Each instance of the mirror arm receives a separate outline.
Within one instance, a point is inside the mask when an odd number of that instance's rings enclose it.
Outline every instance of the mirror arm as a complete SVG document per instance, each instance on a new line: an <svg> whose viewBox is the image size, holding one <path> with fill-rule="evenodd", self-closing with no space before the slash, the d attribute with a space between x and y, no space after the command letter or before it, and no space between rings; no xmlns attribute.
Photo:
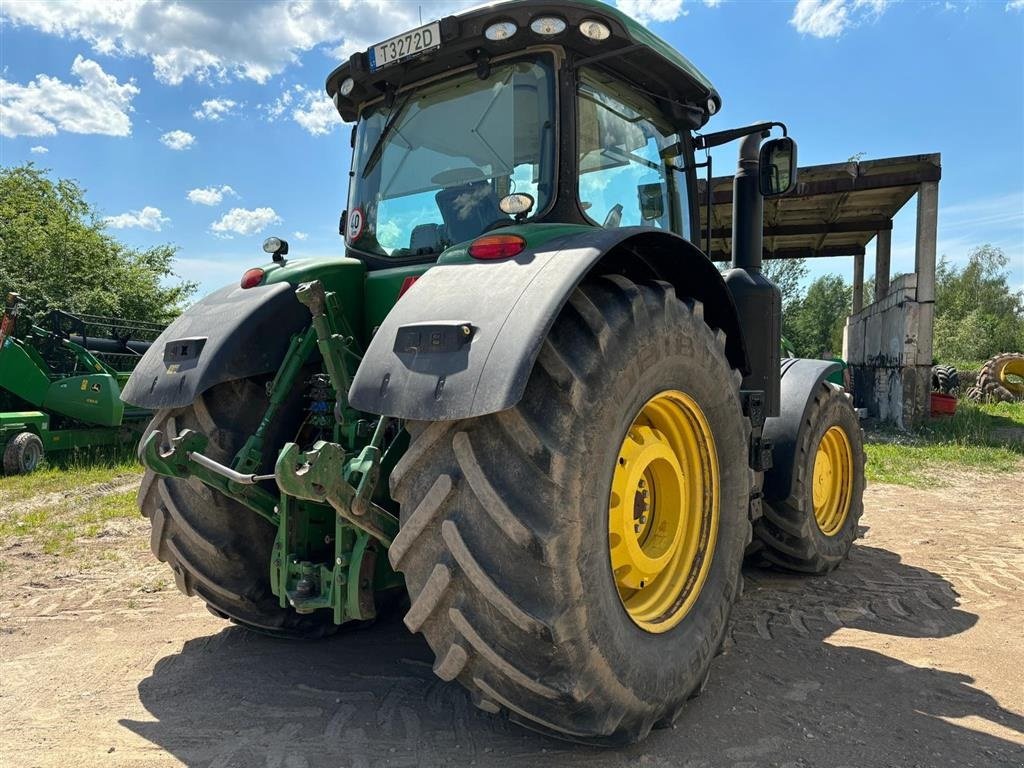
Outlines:
<svg viewBox="0 0 1024 768"><path fill-rule="evenodd" d="M784 123L771 121L723 131L695 136L694 143L695 149L707 149L724 144L749 135L760 133L766 139L772 127L781 127L784 136L788 136L788 132Z"/></svg>

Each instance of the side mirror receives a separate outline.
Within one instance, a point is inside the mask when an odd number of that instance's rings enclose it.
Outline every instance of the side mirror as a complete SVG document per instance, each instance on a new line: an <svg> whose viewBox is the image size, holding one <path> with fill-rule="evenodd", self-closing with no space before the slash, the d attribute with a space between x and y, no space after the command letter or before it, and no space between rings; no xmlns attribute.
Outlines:
<svg viewBox="0 0 1024 768"><path fill-rule="evenodd" d="M760 173L759 178L761 195L765 197L779 196L788 193L795 187L797 179L797 146L795 141L787 136L767 141L760 149L759 162Z"/></svg>
<svg viewBox="0 0 1024 768"><path fill-rule="evenodd" d="M638 194L642 221L651 221L660 219L664 216L665 210L664 199L662 191L662 186L660 183L644 184L638 186Z"/></svg>

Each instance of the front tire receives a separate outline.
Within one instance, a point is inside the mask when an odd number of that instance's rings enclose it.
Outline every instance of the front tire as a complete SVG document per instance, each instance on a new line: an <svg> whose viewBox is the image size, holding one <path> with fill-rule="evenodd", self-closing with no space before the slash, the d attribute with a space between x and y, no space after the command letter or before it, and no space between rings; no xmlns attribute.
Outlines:
<svg viewBox="0 0 1024 768"><path fill-rule="evenodd" d="M401 504L401 530L389 551L392 564L405 574L412 605L404 620L410 630L422 632L436 654L435 672L443 679L462 682L482 710L500 712L530 728L567 739L604 744L630 743L645 737L652 726L672 723L687 698L699 693L723 639L731 607L740 590L740 564L749 535L748 508L751 478L747 462L748 421L741 414L738 372L731 369L724 352L725 336L704 324L701 304L681 302L667 283L641 287L619 276L587 283L573 293L545 341L520 404L505 412L460 422L410 423L411 446L391 476L392 494ZM709 564L689 571L703 578L684 613L673 612L671 600L662 614L673 626L657 627L658 615L628 610L612 560L613 483L623 448L637 417L662 392L687 397L706 421L717 477L717 533L706 541ZM687 599L680 585L679 606Z"/></svg>
<svg viewBox="0 0 1024 768"><path fill-rule="evenodd" d="M791 571L816 574L828 573L846 559L859 531L858 524L863 511L863 494L865 487L865 459L862 430L849 396L841 387L823 381L814 392L808 415L803 425L793 462L791 493L786 499L764 504L764 515L755 523L754 533L761 546L760 555L767 563Z"/></svg>

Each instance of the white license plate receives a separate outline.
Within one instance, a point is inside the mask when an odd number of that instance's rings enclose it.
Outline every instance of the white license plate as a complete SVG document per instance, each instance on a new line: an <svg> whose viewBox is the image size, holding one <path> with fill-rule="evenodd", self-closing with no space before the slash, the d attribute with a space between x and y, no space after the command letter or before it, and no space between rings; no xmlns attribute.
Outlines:
<svg viewBox="0 0 1024 768"><path fill-rule="evenodd" d="M370 71L374 71L412 56L418 55L437 48L441 46L440 25L438 21L410 31L373 46L369 52Z"/></svg>

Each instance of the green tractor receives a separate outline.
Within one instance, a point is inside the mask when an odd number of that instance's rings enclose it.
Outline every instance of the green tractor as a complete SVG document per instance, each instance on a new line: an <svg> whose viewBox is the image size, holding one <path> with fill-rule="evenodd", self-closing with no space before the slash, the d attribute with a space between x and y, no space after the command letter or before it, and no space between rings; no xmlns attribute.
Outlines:
<svg viewBox="0 0 1024 768"><path fill-rule="evenodd" d="M46 327L31 323L22 313L22 299L17 293L8 293L0 322L0 451L4 475L32 473L46 456L106 446L132 446L153 414L143 409L125 407L120 398L122 386L126 383L133 368L164 327L156 324L92 315L74 315L55 309L47 315Z"/></svg>
<svg viewBox="0 0 1024 768"><path fill-rule="evenodd" d="M674 721L685 701L702 691L741 587L744 555L800 572L825 573L845 558L857 533L864 488L862 434L847 395L826 381L834 362L780 358L780 295L761 272L763 196L786 194L796 182L796 146L787 136L763 142L778 122L697 135L722 104L718 92L692 64L622 12L590 0L494 3L424 25L354 55L328 77L326 88L344 120L355 123L347 210L341 218L345 257L292 260L286 242L272 237L263 245L273 259L205 298L172 324L136 369L123 399L158 411L139 449L147 471L139 495L157 557L169 564L182 591L202 598L215 615L275 636L317 637L347 622L366 622L408 594L405 624L431 644L437 676L464 684L479 707L555 736L598 744L626 744ZM696 150L742 140L735 192L733 268L723 276L700 247Z"/></svg>

